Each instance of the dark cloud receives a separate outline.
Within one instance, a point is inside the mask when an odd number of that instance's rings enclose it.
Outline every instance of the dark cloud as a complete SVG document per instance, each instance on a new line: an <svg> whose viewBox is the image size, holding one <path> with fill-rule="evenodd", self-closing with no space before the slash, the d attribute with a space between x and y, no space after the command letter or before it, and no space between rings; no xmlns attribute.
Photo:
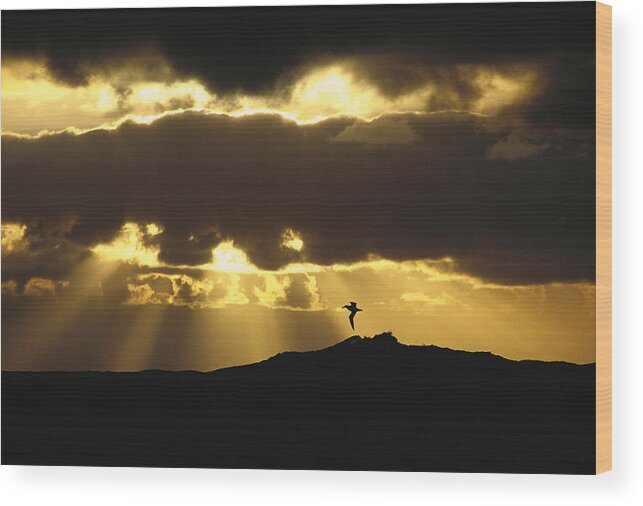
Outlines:
<svg viewBox="0 0 643 506"><path fill-rule="evenodd" d="M26 251L5 254L2 270L24 284L33 275L59 280L98 243L112 240L126 221L157 222L165 228L161 235L145 237L145 242L160 247L160 260L172 264L198 265L209 261L212 248L223 239L233 239L259 267L273 269L298 259L324 263L357 261L372 253L395 259L453 257L470 272L490 279L513 283L594 278L594 68L595 4L591 2L506 4L130 10L6 11L2 17L3 59L44 58L54 78L71 86L85 85L93 74L107 75L124 103L132 81L195 78L217 93L234 92L288 94L289 85L311 68L330 62L343 62L357 77L377 86L386 96L399 96L431 83L435 89L425 110L467 109L484 95L485 88L477 78L480 69L507 77L533 72L535 91L502 107L496 117L481 119L464 114L390 115L370 123L338 118L303 127L270 115L238 118L189 114L167 117L149 126L126 123L114 131L94 131L81 136L62 134L31 140L3 137L3 220L27 223ZM307 244L302 253L280 246L284 228L296 230Z"/></svg>
<svg viewBox="0 0 643 506"><path fill-rule="evenodd" d="M409 127L405 118L399 118L391 117L373 122L357 121L343 130L340 134L335 137L336 141L341 142L371 144L408 144L414 142L416 139L414 131Z"/></svg>
<svg viewBox="0 0 643 506"><path fill-rule="evenodd" d="M381 143L382 129L374 128L379 142L340 142L343 132L354 130L357 119L337 119L302 127L276 116L258 115L241 118L193 113L164 117L149 126L128 123L113 131L96 130L83 135L60 134L30 140L3 136L3 219L47 228L47 224L76 219L66 238L74 248L112 239L119 226L127 221L160 223L165 233L148 239L159 244L162 258L172 263L196 265L208 260L211 248L223 239L233 239L259 267L273 269L297 259L324 264L360 260L372 253L397 260L452 256L470 273L509 284L594 278L594 159L586 148L593 145L593 128L540 132L535 144L548 148L524 151L520 157L489 157L489 149L512 134L485 119L463 114L385 116L380 119L390 129L395 122L412 131L412 143L398 144ZM281 247L282 233L287 227L297 231L306 243L302 253Z"/></svg>
<svg viewBox="0 0 643 506"><path fill-rule="evenodd" d="M152 241L160 246L160 251L159 260L171 264L175 264L198 265L208 263L212 257L212 249L222 240L216 230L198 225L192 230L180 221L180 217L178 215L174 220L168 219L164 228L163 234L158 236L158 240Z"/></svg>
<svg viewBox="0 0 643 506"><path fill-rule="evenodd" d="M219 284L215 285L210 292L206 293L200 291L187 281L178 281L178 288L175 295L175 300L178 305L185 304L185 305L196 304L203 304L207 303L209 298L215 300L225 296L225 287Z"/></svg>
<svg viewBox="0 0 643 506"><path fill-rule="evenodd" d="M549 144L545 142L541 143L526 136L523 136L516 132L511 132L507 137L500 140L489 149L488 154L489 158L496 159L514 160L528 158L535 156L548 149Z"/></svg>
<svg viewBox="0 0 643 506"><path fill-rule="evenodd" d="M285 290L285 298L278 302L285 307L299 309L307 309L311 308L318 294L311 292L311 288L309 285L309 279L304 275L294 275L289 277L289 283Z"/></svg>
<svg viewBox="0 0 643 506"><path fill-rule="evenodd" d="M74 224L68 219L60 219L52 217L42 219L31 216L28 220L29 225L25 230L25 234L17 248L7 251L3 248L2 257L2 265L3 281L8 276L17 282L20 287L24 286L32 277L38 277L46 279L66 279L69 275L79 264L88 259L91 254L83 245L70 240L70 233Z"/></svg>
<svg viewBox="0 0 643 506"><path fill-rule="evenodd" d="M241 90L251 92L271 90L313 63L331 59L359 57L358 69L376 82L385 93L401 93L426 80L428 74L435 80L451 80L456 93L471 94L470 81L453 78L453 64L514 64L553 65L551 74L565 82L564 70L570 65L592 81L594 51L595 5L589 1L552 4L527 3L523 4L343 6L195 9L153 9L48 11L5 11L2 17L3 58L42 56L46 58L50 70L57 79L71 85L84 85L91 74L113 71L113 63L135 55L137 71L148 77L171 79L157 58L168 63L178 76L198 78L217 92ZM578 73L574 74L564 95L572 98ZM573 105L561 103L563 109Z"/></svg>

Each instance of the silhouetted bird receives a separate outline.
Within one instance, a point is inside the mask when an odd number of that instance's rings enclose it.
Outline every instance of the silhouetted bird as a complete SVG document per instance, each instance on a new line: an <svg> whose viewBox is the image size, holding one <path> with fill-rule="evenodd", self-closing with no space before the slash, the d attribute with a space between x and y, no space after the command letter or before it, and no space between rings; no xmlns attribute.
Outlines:
<svg viewBox="0 0 643 506"><path fill-rule="evenodd" d="M364 310L358 308L356 302L351 301L349 305L344 305L343 308L348 310L350 311L349 320L351 326L353 330L355 330L354 323L354 317L357 312L363 311Z"/></svg>

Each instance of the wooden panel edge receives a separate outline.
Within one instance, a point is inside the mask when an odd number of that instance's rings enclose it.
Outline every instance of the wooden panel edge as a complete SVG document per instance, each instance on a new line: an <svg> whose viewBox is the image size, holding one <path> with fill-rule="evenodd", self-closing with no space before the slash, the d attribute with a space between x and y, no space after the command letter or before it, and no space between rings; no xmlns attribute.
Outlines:
<svg viewBox="0 0 643 506"><path fill-rule="evenodd" d="M612 198L611 194L612 176L612 29L611 6L596 2L596 9L596 474L612 470L612 274Z"/></svg>

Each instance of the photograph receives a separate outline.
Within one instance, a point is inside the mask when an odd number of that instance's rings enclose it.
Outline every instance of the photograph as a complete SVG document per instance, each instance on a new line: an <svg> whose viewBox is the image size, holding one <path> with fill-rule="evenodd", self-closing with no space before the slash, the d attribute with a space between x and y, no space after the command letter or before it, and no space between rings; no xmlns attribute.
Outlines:
<svg viewBox="0 0 643 506"><path fill-rule="evenodd" d="M3 465L253 469L593 475L611 469L611 10L607 5L584 2L549 2L167 8L2 10L2 76L1 457Z"/></svg>

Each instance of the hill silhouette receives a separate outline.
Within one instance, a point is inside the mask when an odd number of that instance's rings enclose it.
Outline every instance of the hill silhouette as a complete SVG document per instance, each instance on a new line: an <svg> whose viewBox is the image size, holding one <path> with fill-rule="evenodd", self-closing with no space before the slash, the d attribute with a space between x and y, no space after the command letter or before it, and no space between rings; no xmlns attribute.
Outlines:
<svg viewBox="0 0 643 506"><path fill-rule="evenodd" d="M369 338L353 336L333 346L318 351L281 353L261 362L204 373L195 372L147 371L136 373L84 372L2 372L2 459L4 464L15 464L322 469L552 473L594 473L595 365L579 365L560 362L513 361L488 353L458 351L434 346L411 346L400 343L390 332Z"/></svg>

